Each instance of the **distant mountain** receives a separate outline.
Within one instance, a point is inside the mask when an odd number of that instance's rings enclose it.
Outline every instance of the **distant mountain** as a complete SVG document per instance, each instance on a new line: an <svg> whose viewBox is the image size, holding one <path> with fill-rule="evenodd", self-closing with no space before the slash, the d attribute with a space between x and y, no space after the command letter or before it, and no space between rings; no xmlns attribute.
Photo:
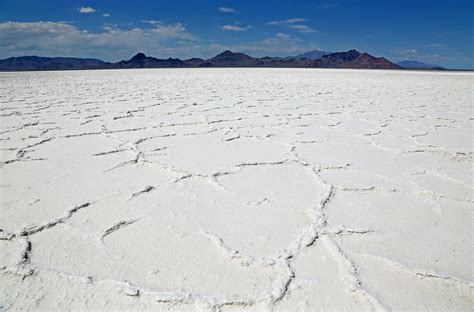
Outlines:
<svg viewBox="0 0 474 312"><path fill-rule="evenodd" d="M309 68L348 68L371 69L401 69L401 67L391 62L384 58L378 58L365 53L361 53L356 50L352 50L345 52L332 53L315 59L295 57L279 58L281 57L272 57L254 58L248 55L241 53L234 53L230 51L226 51L206 61L207 66L218 67L286 67Z"/></svg>
<svg viewBox="0 0 474 312"><path fill-rule="evenodd" d="M406 60L404 61L399 62L396 64L406 69L425 69L436 70L440 70L445 69L439 65L429 64L426 63L415 61Z"/></svg>
<svg viewBox="0 0 474 312"><path fill-rule="evenodd" d="M312 50L298 55L294 57L299 58L306 58L313 59L323 57L321 56L332 54L332 52L323 51L319 50Z"/></svg>
<svg viewBox="0 0 474 312"><path fill-rule="evenodd" d="M88 58L57 57L55 57L21 56L23 57L11 57L6 59L0 60L0 70L24 71L31 70L64 70L87 69L93 69L100 68L109 63L96 59Z"/></svg>
<svg viewBox="0 0 474 312"><path fill-rule="evenodd" d="M265 56L267 57L262 57L257 59L259 63L259 67L270 67L291 68L306 68L311 67L311 60L309 59L294 57L271 57Z"/></svg>
<svg viewBox="0 0 474 312"><path fill-rule="evenodd" d="M227 50L209 59L193 58L185 60L175 59L159 59L147 56L140 52L129 60L125 60L109 65L113 68L147 68L194 67L309 67L309 62L301 59L290 57L286 58L274 57L269 57L255 58L243 53L237 53Z"/></svg>
<svg viewBox="0 0 474 312"><path fill-rule="evenodd" d="M226 67L239 66L244 67L255 66L259 65L258 59L252 57L246 54L242 53L235 53L227 50L223 52L206 61L208 63L212 64L213 67Z"/></svg>
<svg viewBox="0 0 474 312"><path fill-rule="evenodd" d="M168 68L185 67L189 67L186 62L176 58L160 59L146 56L144 53L138 53L129 60L124 60L110 65L109 68Z"/></svg>
<svg viewBox="0 0 474 312"><path fill-rule="evenodd" d="M402 67L393 63L382 57L378 58L366 53L361 53L355 50L327 54L318 58L298 57L265 57L255 58L243 53L235 53L227 50L209 59L194 58L183 60L176 58L160 59L147 56L143 53L138 53L128 60L123 60L116 63L109 63L94 59L64 58L52 58L31 56L12 58L0 60L0 70L7 71L36 70L92 69L148 68L183 68L206 67L269 67L292 68L347 68L370 69L401 69Z"/></svg>
<svg viewBox="0 0 474 312"><path fill-rule="evenodd" d="M324 68L342 68L365 69L403 69L400 66L393 63L382 57L378 58L371 55L367 53L361 53L358 51L353 49L346 52L339 52L326 55L314 60L311 67Z"/></svg>
<svg viewBox="0 0 474 312"><path fill-rule="evenodd" d="M185 60L186 64L190 66L191 67L206 67L203 64L207 63L205 62L207 61L201 58L192 58L190 59Z"/></svg>

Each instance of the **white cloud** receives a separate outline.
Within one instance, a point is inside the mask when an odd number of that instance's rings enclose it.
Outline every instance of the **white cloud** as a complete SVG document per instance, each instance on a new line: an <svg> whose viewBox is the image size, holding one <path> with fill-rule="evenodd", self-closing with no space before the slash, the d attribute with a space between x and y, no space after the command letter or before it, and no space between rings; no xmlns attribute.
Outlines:
<svg viewBox="0 0 474 312"><path fill-rule="evenodd" d="M192 40L196 39L196 37L186 32L186 28L183 24L179 23L175 23L177 24L163 25L165 24L155 25L155 27L150 31L153 33L159 34L160 36L165 37L171 38L188 39Z"/></svg>
<svg viewBox="0 0 474 312"><path fill-rule="evenodd" d="M291 36L287 34L282 33L278 33L277 32L276 37L282 39L287 39L291 38Z"/></svg>
<svg viewBox="0 0 474 312"><path fill-rule="evenodd" d="M239 44L203 43L188 45L165 47L160 49L161 56L179 57L183 59L194 57L210 58L226 50L245 53L252 56L258 57L270 55L273 56L289 56L298 54L319 48L317 46L303 42L302 40L283 33L278 33L274 36L260 41L247 42ZM155 54L149 54L153 56Z"/></svg>
<svg viewBox="0 0 474 312"><path fill-rule="evenodd" d="M39 21L40 22L8 22L0 23L0 58L28 55L86 57L92 57L110 61L128 59L140 50L148 55L160 58L177 57L184 59L194 57L209 58L225 50L239 51L255 56L263 56L267 55L280 56L294 55L318 48L297 38L284 33L278 33L274 36L260 41L254 41L231 45L225 45L201 40L187 30L182 23L167 24L159 21L148 22L141 27L127 26L128 28L114 24L103 24L102 31L96 32L89 32L71 23Z"/></svg>
<svg viewBox="0 0 474 312"><path fill-rule="evenodd" d="M92 33L65 22L43 22L10 22L0 23L0 57L18 56L23 55L63 56L96 57L108 60L115 60L127 58L136 53L138 49L159 56L157 52L162 50L163 46L191 44L198 39L186 30L185 26L180 23L170 24L158 23L147 28L120 29L115 25L107 24L103 26L104 31ZM183 43L177 43L177 39L183 41Z"/></svg>
<svg viewBox="0 0 474 312"><path fill-rule="evenodd" d="M296 24L292 25L289 25L288 28L295 30L301 33L311 33L316 31L310 27L306 25Z"/></svg>
<svg viewBox="0 0 474 312"><path fill-rule="evenodd" d="M266 25L282 25L295 23L299 23L308 21L308 19L304 18L289 18L291 19L273 21L267 22Z"/></svg>
<svg viewBox="0 0 474 312"><path fill-rule="evenodd" d="M217 43L206 45L197 45L172 48L166 50L172 55L182 55L184 54L190 57L199 56L205 58L210 58L225 50L229 50L237 52L242 52L255 57L268 56L288 56L300 54L312 50L319 48L311 44L304 43L300 39L292 37L288 35L279 33L280 35L276 34L275 36L259 41L230 45L225 45Z"/></svg>
<svg viewBox="0 0 474 312"><path fill-rule="evenodd" d="M394 55L401 57L413 57L417 55L417 50L412 48L408 49L394 49L390 52Z"/></svg>
<svg viewBox="0 0 474 312"><path fill-rule="evenodd" d="M445 55L426 53L413 48L398 48L390 51L391 55L389 55L390 60L397 62L407 60L411 60L423 62L430 64L436 64L449 67L456 68L462 68L467 66L465 65L459 65L459 61L463 62L468 63L472 61L469 57L462 56L449 53L449 55ZM439 46L436 43L435 47Z"/></svg>
<svg viewBox="0 0 474 312"><path fill-rule="evenodd" d="M245 31L251 28L251 26L242 27L238 26L229 25L225 25L220 27L222 30L229 31L233 31L238 32Z"/></svg>
<svg viewBox="0 0 474 312"><path fill-rule="evenodd" d="M340 4L336 3L324 3L326 4L322 4L318 7L321 9L328 9L340 7Z"/></svg>
<svg viewBox="0 0 474 312"><path fill-rule="evenodd" d="M233 8L229 7L222 6L218 8L219 11L225 13L239 13L238 11Z"/></svg>
<svg viewBox="0 0 474 312"><path fill-rule="evenodd" d="M158 24L162 24L164 23L158 20L141 20L142 23L146 23L154 25Z"/></svg>
<svg viewBox="0 0 474 312"><path fill-rule="evenodd" d="M442 43L432 43L424 45L424 47L432 49L445 49L447 48L446 44Z"/></svg>
<svg viewBox="0 0 474 312"><path fill-rule="evenodd" d="M105 13L101 16L105 17L109 17L112 15L108 13Z"/></svg>
<svg viewBox="0 0 474 312"><path fill-rule="evenodd" d="M300 38L290 36L290 35L282 33L277 33L274 37L268 38L260 42L255 44L257 51L260 51L280 56L285 55L293 55L312 50L317 49L314 45L303 42Z"/></svg>
<svg viewBox="0 0 474 312"><path fill-rule="evenodd" d="M96 12L96 10L94 8L90 7L82 7L78 8L78 10L81 14L82 13L87 14Z"/></svg>
<svg viewBox="0 0 474 312"><path fill-rule="evenodd" d="M141 22L150 24L154 27L149 31L151 32L159 34L165 37L177 38L182 39L197 39L193 36L186 32L186 27L182 23L168 24L164 24L163 22L156 20L142 20Z"/></svg>
<svg viewBox="0 0 474 312"><path fill-rule="evenodd" d="M290 29L295 30L301 33L308 33L315 32L315 30L309 26L301 24L298 24L309 21L309 19L303 18L290 18L290 19L271 21L266 23L266 25L274 26L277 25L283 26Z"/></svg>

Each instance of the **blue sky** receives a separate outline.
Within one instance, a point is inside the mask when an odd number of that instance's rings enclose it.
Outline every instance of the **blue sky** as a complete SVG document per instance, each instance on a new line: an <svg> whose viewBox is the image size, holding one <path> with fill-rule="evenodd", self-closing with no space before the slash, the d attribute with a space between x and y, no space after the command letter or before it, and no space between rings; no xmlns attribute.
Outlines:
<svg viewBox="0 0 474 312"><path fill-rule="evenodd" d="M453 0L371 1L255 1L206 1L176 0L172 1L118 0L0 0L0 58L24 55L93 57L109 61L125 60L140 51L155 57L200 57L207 58L227 49L248 53L253 56L288 56L314 49L329 51L342 51L354 48L378 56L384 56L394 61L409 59L438 64L454 68L473 68L474 1Z"/></svg>

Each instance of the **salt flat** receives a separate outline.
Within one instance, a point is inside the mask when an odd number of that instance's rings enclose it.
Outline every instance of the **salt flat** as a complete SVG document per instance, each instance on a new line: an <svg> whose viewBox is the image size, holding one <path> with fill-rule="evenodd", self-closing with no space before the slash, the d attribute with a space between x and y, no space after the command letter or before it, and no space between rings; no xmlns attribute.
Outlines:
<svg viewBox="0 0 474 312"><path fill-rule="evenodd" d="M0 73L0 178L0 310L44 309L183 310L348 310L473 310L473 114L473 73L341 70L259 69L160 69L148 70Z"/></svg>

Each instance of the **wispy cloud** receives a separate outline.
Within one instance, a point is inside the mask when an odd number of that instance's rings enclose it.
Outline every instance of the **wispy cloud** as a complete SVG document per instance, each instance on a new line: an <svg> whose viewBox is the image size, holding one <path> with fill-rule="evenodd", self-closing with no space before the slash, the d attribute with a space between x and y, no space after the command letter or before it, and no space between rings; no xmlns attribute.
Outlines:
<svg viewBox="0 0 474 312"><path fill-rule="evenodd" d="M266 25L275 26L282 26L292 30L295 30L301 33L309 33L316 32L316 30L315 30L309 26L300 23L304 23L310 20L306 18L290 18L288 19L282 20L278 20L267 22Z"/></svg>
<svg viewBox="0 0 474 312"><path fill-rule="evenodd" d="M435 64L443 66L447 66L451 62L457 61L461 60L467 62L472 60L463 56L458 56L452 53L446 55L435 53L426 53L423 49L419 50L414 48L397 48L390 51L391 54L390 59L394 61L401 61L405 60L418 61L424 62L430 64ZM435 43L433 44L424 45L423 47L426 47L430 45L434 45L434 48L438 48L438 45L441 49L440 52L448 52L443 50L444 44L439 44ZM459 65L455 65L454 68Z"/></svg>
<svg viewBox="0 0 474 312"><path fill-rule="evenodd" d="M90 7L82 7L78 8L78 10L81 14L82 13L87 14L96 12L96 10L94 8Z"/></svg>
<svg viewBox="0 0 474 312"><path fill-rule="evenodd" d="M109 17L112 15L108 13L105 13L101 16L105 17Z"/></svg>
<svg viewBox="0 0 474 312"><path fill-rule="evenodd" d="M271 21L266 23L266 25L282 25L295 23L299 23L308 21L308 19L304 18L289 18L291 19L281 20Z"/></svg>
<svg viewBox="0 0 474 312"><path fill-rule="evenodd" d="M147 23L153 25L163 24L164 23L158 20L141 20L142 23Z"/></svg>
<svg viewBox="0 0 474 312"><path fill-rule="evenodd" d="M295 24L291 24L293 25L289 25L288 28L295 30L301 33L312 33L317 31L307 25Z"/></svg>
<svg viewBox="0 0 474 312"><path fill-rule="evenodd" d="M220 12L227 13L238 13L240 12L235 9L230 7L224 6L220 6L222 7L218 7L218 9Z"/></svg>
<svg viewBox="0 0 474 312"><path fill-rule="evenodd" d="M291 37L290 35L282 33L278 33L275 35L277 38L284 39L290 39Z"/></svg>
<svg viewBox="0 0 474 312"><path fill-rule="evenodd" d="M398 48L390 51L393 55L395 55L399 57L413 57L417 55L417 50L413 48L407 48L409 49L403 48Z"/></svg>
<svg viewBox="0 0 474 312"><path fill-rule="evenodd" d="M264 40L255 44L255 52L265 52L276 55L280 56L285 55L293 55L298 54L302 52L306 52L310 50L314 50L316 47L313 45L305 42L299 38L283 33L278 33L273 37L271 37Z"/></svg>
<svg viewBox="0 0 474 312"><path fill-rule="evenodd" d="M233 25L226 25L219 27L223 30L228 31L233 31L238 32L245 31L251 28L251 26L242 27Z"/></svg>
<svg viewBox="0 0 474 312"><path fill-rule="evenodd" d="M323 9L329 9L336 8L342 6L338 3L326 3L319 5L318 8Z"/></svg>
<svg viewBox="0 0 474 312"><path fill-rule="evenodd" d="M432 49L445 49L447 48L446 44L442 43L432 43L424 45L424 47Z"/></svg>

